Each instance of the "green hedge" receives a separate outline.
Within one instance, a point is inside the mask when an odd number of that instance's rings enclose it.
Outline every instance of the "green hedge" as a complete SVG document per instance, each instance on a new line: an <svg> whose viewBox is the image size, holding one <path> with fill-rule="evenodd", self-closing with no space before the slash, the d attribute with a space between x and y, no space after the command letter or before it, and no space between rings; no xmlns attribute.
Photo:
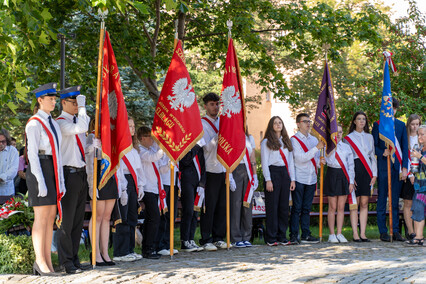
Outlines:
<svg viewBox="0 0 426 284"><path fill-rule="evenodd" d="M11 235L7 236L2 234L0 237L0 274L27 274L32 272L32 268L35 258L31 237L23 235L19 236L13 236Z"/></svg>

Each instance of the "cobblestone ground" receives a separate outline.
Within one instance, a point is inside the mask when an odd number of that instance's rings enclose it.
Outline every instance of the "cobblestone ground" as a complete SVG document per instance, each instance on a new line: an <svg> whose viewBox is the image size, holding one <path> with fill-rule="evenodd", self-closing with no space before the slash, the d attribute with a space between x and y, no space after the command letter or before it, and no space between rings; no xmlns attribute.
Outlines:
<svg viewBox="0 0 426 284"><path fill-rule="evenodd" d="M134 283L282 283L294 282L301 283L426 283L426 247L408 247L400 243L384 243L377 240L370 243L353 243L334 245L326 243L307 245L271 247L263 246L209 252L187 253L182 252L174 256L173 260L168 257L163 257L159 260L142 260L131 263L121 263L111 268L91 270L77 275L65 275L58 277L40 277L25 275L0 275L0 283Z"/></svg>

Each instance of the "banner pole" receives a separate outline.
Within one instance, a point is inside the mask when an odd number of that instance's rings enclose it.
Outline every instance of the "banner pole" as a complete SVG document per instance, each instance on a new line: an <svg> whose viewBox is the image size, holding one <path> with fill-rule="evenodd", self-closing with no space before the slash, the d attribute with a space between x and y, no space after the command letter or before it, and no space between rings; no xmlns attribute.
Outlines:
<svg viewBox="0 0 426 284"><path fill-rule="evenodd" d="M101 19L100 37L99 46L98 64L97 85L96 104L95 127L95 138L99 138L99 124L100 102L101 84L102 82L103 46L105 30L105 18L109 11L102 12L99 8L98 13ZM97 194L97 169L98 165L97 160L97 149L94 149L94 156L93 179L92 207L92 237L91 244L92 248L91 261L94 270L96 267L96 241L97 237L96 228Z"/></svg>
<svg viewBox="0 0 426 284"><path fill-rule="evenodd" d="M319 207L320 205L319 212L319 234L320 242L322 242L322 238L323 220L323 181L324 183L323 176L324 170L324 166L321 162L320 177L320 202ZM325 157L324 156L324 151L322 148L321 153L321 158Z"/></svg>
<svg viewBox="0 0 426 284"><path fill-rule="evenodd" d="M228 168L226 171L226 228L227 246L228 251L230 248L230 188L230 183L229 174L230 172Z"/></svg>
<svg viewBox="0 0 426 284"><path fill-rule="evenodd" d="M169 213L170 219L170 255L171 259L173 259L174 247L174 217L175 219L174 212L174 194L175 190L174 185L174 166L173 162L171 163L170 164L170 207Z"/></svg>
<svg viewBox="0 0 426 284"><path fill-rule="evenodd" d="M390 237L390 241L393 242L393 225L392 206L392 191L391 172L391 168L390 155L388 155L387 158L387 163L388 181L388 193L389 211L389 223Z"/></svg>

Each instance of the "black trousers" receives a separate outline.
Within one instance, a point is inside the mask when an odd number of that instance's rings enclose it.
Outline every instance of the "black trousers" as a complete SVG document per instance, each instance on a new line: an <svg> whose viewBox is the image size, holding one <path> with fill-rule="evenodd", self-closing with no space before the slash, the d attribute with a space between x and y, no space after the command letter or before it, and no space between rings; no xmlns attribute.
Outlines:
<svg viewBox="0 0 426 284"><path fill-rule="evenodd" d="M155 248L154 246L158 231L160 223L160 213L159 209L158 202L159 195L149 192L145 192L143 199L145 205L145 209L144 211L145 215L145 219L143 229L142 253L147 254L153 252Z"/></svg>
<svg viewBox="0 0 426 284"><path fill-rule="evenodd" d="M155 249L157 252L161 250L170 248L170 203L170 186L166 185L163 185L167 195L166 200L168 211L160 217L160 223L156 239L155 240ZM178 188L176 185L174 188L174 219L176 219L177 211L178 192Z"/></svg>
<svg viewBox="0 0 426 284"><path fill-rule="evenodd" d="M288 227L289 219L289 206L290 180L286 167L282 166L269 166L270 173L273 186L273 191L269 193L266 189L266 182L265 185L265 196L266 218L266 227L265 242L271 243L276 242L283 242L286 238L286 231Z"/></svg>
<svg viewBox="0 0 426 284"><path fill-rule="evenodd" d="M61 203L62 205L63 215L61 227L57 230L58 252L59 264L65 267L68 267L72 265L79 265L78 251L83 227L87 192L88 192L87 175L85 170L77 172L71 173L69 168L64 168L64 176L66 189L66 193L62 199Z"/></svg>
<svg viewBox="0 0 426 284"><path fill-rule="evenodd" d="M225 181L226 173L212 173L206 172L205 204L205 211L201 212L200 226L202 239L200 241L201 246L208 243L219 241L223 241L226 235L226 186Z"/></svg>
<svg viewBox="0 0 426 284"><path fill-rule="evenodd" d="M127 255L134 252L135 244L135 228L137 224L138 218L138 198L134 181L131 174L126 174L125 176L128 183L127 187L128 201L127 205L122 206L119 199L118 201L118 205L121 215L122 222L116 225L115 232L113 235L113 246L114 250L113 255L118 257Z"/></svg>
<svg viewBox="0 0 426 284"><path fill-rule="evenodd" d="M194 239L195 231L197 223L198 212L194 211L194 202L197 188L199 181L197 172L192 168L188 168L188 170L183 171L181 177L181 197L182 211L180 229L180 235L181 241L188 241Z"/></svg>

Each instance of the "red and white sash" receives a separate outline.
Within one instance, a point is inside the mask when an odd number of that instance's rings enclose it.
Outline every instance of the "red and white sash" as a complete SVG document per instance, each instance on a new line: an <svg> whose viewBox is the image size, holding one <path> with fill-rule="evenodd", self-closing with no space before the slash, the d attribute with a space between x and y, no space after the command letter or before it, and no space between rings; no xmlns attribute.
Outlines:
<svg viewBox="0 0 426 284"><path fill-rule="evenodd" d="M83 162L85 162L85 154L83 146L79 137L78 134L75 134L76 141L82 158ZM63 117L59 117L55 120L65 120L65 118Z"/></svg>
<svg viewBox="0 0 426 284"><path fill-rule="evenodd" d="M370 162L367 154L362 151L353 140L354 139L350 137L350 134L344 138L349 144L355 152L360 160L361 161L370 177L371 178L373 178L373 174L371 168Z"/></svg>
<svg viewBox="0 0 426 284"><path fill-rule="evenodd" d="M194 204L194 211L200 211L203 206L204 200L204 195L200 196L198 192L197 192L195 197ZM201 179L201 166L198 157L198 155L196 155L193 159L194 165L196 169L199 182Z"/></svg>
<svg viewBox="0 0 426 284"><path fill-rule="evenodd" d="M252 199L254 191L254 172L251 164L250 159L247 148L246 150L245 156L243 159L244 163L246 167L249 179L249 183L247 185L245 193L243 202L243 206L250 208L250 206Z"/></svg>
<svg viewBox="0 0 426 284"><path fill-rule="evenodd" d="M348 196L349 209L351 210L358 209L357 204L355 190L353 190ZM342 169L349 184L350 184L350 180L346 167L336 149L335 152L335 157Z"/></svg>
<svg viewBox="0 0 426 284"><path fill-rule="evenodd" d="M208 123L215 132L216 133L218 133L218 129L217 128L213 123L214 122L212 122L206 117L202 117L203 120L207 122L208 122Z"/></svg>
<svg viewBox="0 0 426 284"><path fill-rule="evenodd" d="M139 191L138 187L137 176L131 164L126 156L124 155L122 159L131 174L135 184L137 195L139 195Z"/></svg>
<svg viewBox="0 0 426 284"><path fill-rule="evenodd" d="M166 195L167 197L165 190L164 190L162 181L157 167L153 161L152 164L152 165L157 178L158 190L159 193L158 204L160 212L160 214L166 213L168 209L167 210Z"/></svg>
<svg viewBox="0 0 426 284"><path fill-rule="evenodd" d="M309 151L307 147L303 142L301 139L300 139L295 135L291 137L294 138L298 141L302 148L305 152L305 153ZM318 174L317 171L317 167L316 162L314 158L312 158L311 161L315 169L316 174Z"/></svg>
<svg viewBox="0 0 426 284"><path fill-rule="evenodd" d="M62 220L62 209L61 200L64 194L63 193L60 188L60 182L59 178L60 174L60 170L62 170L62 168L58 166L58 162L57 149L55 145L55 140L50 130L49 129L40 118L34 116L29 119L27 123L32 120L36 120L37 121L41 124L47 135L48 136L52 151L53 162L55 173L55 181L57 197L56 198L59 218L55 221L59 229L60 228ZM58 147L57 145L59 152L59 144Z"/></svg>

